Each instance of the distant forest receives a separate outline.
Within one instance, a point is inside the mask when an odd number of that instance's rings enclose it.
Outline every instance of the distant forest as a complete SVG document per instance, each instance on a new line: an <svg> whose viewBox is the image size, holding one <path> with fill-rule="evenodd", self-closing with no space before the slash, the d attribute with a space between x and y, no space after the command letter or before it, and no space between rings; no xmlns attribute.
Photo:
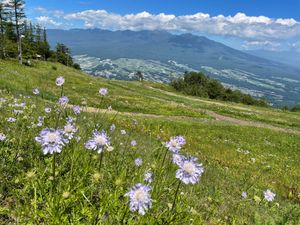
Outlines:
<svg viewBox="0 0 300 225"><path fill-rule="evenodd" d="M30 59L47 60L58 62L71 67L75 67L76 69L80 69L79 64L74 64L71 56L71 52L69 48L63 44L59 43L57 45L55 51L52 51L48 42L46 29L37 24L35 25L28 21L24 12L25 0L10 0L6 3L0 2L0 59L17 58L20 64L30 65L31 63Z"/></svg>
<svg viewBox="0 0 300 225"><path fill-rule="evenodd" d="M172 81L171 85L177 90L189 95L197 96L202 97L206 97L211 99L215 99L234 102L250 105L266 106L268 105L266 101L260 99L256 99L249 95L245 94L238 90L233 90L229 88L225 88L219 81L210 78L201 72L197 73L198 72L186 72L183 77L184 78L179 78Z"/></svg>

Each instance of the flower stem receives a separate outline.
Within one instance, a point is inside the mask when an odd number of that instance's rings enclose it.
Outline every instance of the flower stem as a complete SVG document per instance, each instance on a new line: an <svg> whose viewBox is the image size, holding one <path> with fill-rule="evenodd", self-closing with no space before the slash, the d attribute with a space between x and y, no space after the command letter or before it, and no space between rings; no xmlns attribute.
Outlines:
<svg viewBox="0 0 300 225"><path fill-rule="evenodd" d="M177 188L175 193L174 200L172 206L172 210L175 208L176 204L177 197L180 186L182 182L179 180Z"/></svg>
<svg viewBox="0 0 300 225"><path fill-rule="evenodd" d="M56 165L56 161L55 163L56 159L56 152L53 153L52 169L53 177L53 181L55 181L55 171L56 167L55 169Z"/></svg>

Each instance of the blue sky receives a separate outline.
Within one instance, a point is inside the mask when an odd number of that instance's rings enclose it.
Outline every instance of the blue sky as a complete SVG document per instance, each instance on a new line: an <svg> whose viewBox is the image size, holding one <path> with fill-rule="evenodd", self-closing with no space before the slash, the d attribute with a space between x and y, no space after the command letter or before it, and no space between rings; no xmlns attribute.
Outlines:
<svg viewBox="0 0 300 225"><path fill-rule="evenodd" d="M136 30L153 30L158 29L178 33L188 32L200 35L204 35L239 49L260 49L262 48L272 50L295 50L300 51L300 0L294 0L183 0L67 0L49 0L45 1L35 0L26 0L26 6L27 14L30 19L40 23L48 28L59 28L63 29L78 28L98 28L114 30L123 30L127 29Z"/></svg>

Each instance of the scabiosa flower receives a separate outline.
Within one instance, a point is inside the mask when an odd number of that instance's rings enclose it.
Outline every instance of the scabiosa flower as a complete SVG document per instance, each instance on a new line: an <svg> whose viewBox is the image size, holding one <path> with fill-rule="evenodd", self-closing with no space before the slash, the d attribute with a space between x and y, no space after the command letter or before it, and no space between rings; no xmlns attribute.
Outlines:
<svg viewBox="0 0 300 225"><path fill-rule="evenodd" d="M80 106L75 105L74 107L73 105L73 111L75 115L76 113L76 115L81 113L81 109Z"/></svg>
<svg viewBox="0 0 300 225"><path fill-rule="evenodd" d="M0 141L5 141L6 137L6 135L2 133L0 133Z"/></svg>
<svg viewBox="0 0 300 225"><path fill-rule="evenodd" d="M60 76L61 77L57 77L56 80L56 85L60 87L61 86L65 83L65 81L64 77Z"/></svg>
<svg viewBox="0 0 300 225"><path fill-rule="evenodd" d="M112 124L110 127L110 131L114 131L116 128L115 124Z"/></svg>
<svg viewBox="0 0 300 225"><path fill-rule="evenodd" d="M86 142L85 146L87 149L97 151L99 153L101 153L104 147L110 145L110 141L109 138L104 130L101 131L103 132L97 132L99 131L95 130L91 139Z"/></svg>
<svg viewBox="0 0 300 225"><path fill-rule="evenodd" d="M137 145L137 142L134 140L131 141L131 146L133 147Z"/></svg>
<svg viewBox="0 0 300 225"><path fill-rule="evenodd" d="M34 95L39 95L40 93L39 89L38 88L34 88L32 92Z"/></svg>
<svg viewBox="0 0 300 225"><path fill-rule="evenodd" d="M69 140L71 140L74 136L74 135L77 131L78 130L75 125L71 123L67 123L64 127L63 133L65 137Z"/></svg>
<svg viewBox="0 0 300 225"><path fill-rule="evenodd" d="M148 209L152 207L152 201L150 193L151 189L151 187L147 185L144 185L140 183L138 183L130 189L128 193L125 194L126 197L127 195L130 199L130 203L129 203L131 212L132 211L137 211L139 214L144 215Z"/></svg>
<svg viewBox="0 0 300 225"><path fill-rule="evenodd" d="M42 126L44 121L44 117L40 116L39 115L38 120L37 126L40 127Z"/></svg>
<svg viewBox="0 0 300 225"><path fill-rule="evenodd" d="M9 117L7 120L8 122L13 123L17 120L16 119L12 117Z"/></svg>
<svg viewBox="0 0 300 225"><path fill-rule="evenodd" d="M190 183L193 184L197 183L199 181L199 177L201 176L204 171L202 164L198 164L197 162L197 158L191 157L185 159L180 163L179 168L176 173L176 178L180 179L183 183L188 184Z"/></svg>
<svg viewBox="0 0 300 225"><path fill-rule="evenodd" d="M63 96L59 98L58 103L62 106L64 107L68 104L69 100L67 96Z"/></svg>
<svg viewBox="0 0 300 225"><path fill-rule="evenodd" d="M177 136L175 137L171 137L169 141L169 142L166 143L166 147L173 153L178 153L180 150L183 144L184 146L185 142L185 139L181 136Z"/></svg>
<svg viewBox="0 0 300 225"><path fill-rule="evenodd" d="M172 159L173 163L179 166L182 162L184 159L185 161L185 157L179 154L172 154Z"/></svg>
<svg viewBox="0 0 300 225"><path fill-rule="evenodd" d="M241 197L242 195L242 198L246 199L247 197L247 193L246 192L242 192Z"/></svg>
<svg viewBox="0 0 300 225"><path fill-rule="evenodd" d="M103 96L106 96L108 93L108 89L106 88L100 88L99 90L99 94Z"/></svg>
<svg viewBox="0 0 300 225"><path fill-rule="evenodd" d="M49 113L53 110L51 108L47 107L46 106L45 111L47 113Z"/></svg>
<svg viewBox="0 0 300 225"><path fill-rule="evenodd" d="M18 115L21 114L25 113L24 112L23 110L18 110L14 109L13 112Z"/></svg>
<svg viewBox="0 0 300 225"><path fill-rule="evenodd" d="M179 145L185 145L186 143L186 141L184 137L180 135L181 136L177 136L176 138Z"/></svg>
<svg viewBox="0 0 300 225"><path fill-rule="evenodd" d="M264 191L264 197L266 201L271 202L273 201L276 195L277 194L273 193L270 189L266 189L268 190Z"/></svg>
<svg viewBox="0 0 300 225"><path fill-rule="evenodd" d="M148 182L146 183L151 183L153 179L153 173L149 171L145 173L144 176L144 181Z"/></svg>
<svg viewBox="0 0 300 225"><path fill-rule="evenodd" d="M142 165L143 161L141 158L137 158L137 160L136 158L134 162L136 166L140 167Z"/></svg>
<svg viewBox="0 0 300 225"><path fill-rule="evenodd" d="M41 131L39 136L34 139L41 144L43 149L43 153L46 154L50 153L51 154L55 153L55 152L59 153L62 151L62 147L65 145L65 141L63 138L63 134L62 130L58 129L48 128L46 128Z"/></svg>

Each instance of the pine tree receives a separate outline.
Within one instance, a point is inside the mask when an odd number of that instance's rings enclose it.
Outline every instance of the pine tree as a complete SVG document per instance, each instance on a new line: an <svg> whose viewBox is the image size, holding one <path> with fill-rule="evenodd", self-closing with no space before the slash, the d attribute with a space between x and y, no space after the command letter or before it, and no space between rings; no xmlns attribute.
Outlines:
<svg viewBox="0 0 300 225"><path fill-rule="evenodd" d="M18 55L19 63L22 64L23 64L22 48L22 28L24 24L25 15L24 10L25 1L23 0L9 0L8 7L10 7L12 11L13 17L13 21L15 28L17 37L18 49Z"/></svg>
<svg viewBox="0 0 300 225"><path fill-rule="evenodd" d="M6 51L5 47L6 43L5 40L5 27L7 23L8 15L8 13L3 3L0 2L0 58L4 59L6 56Z"/></svg>
<svg viewBox="0 0 300 225"><path fill-rule="evenodd" d="M45 27L43 30L43 52L44 60L48 60L46 59L50 57L50 46L47 40L47 32Z"/></svg>

